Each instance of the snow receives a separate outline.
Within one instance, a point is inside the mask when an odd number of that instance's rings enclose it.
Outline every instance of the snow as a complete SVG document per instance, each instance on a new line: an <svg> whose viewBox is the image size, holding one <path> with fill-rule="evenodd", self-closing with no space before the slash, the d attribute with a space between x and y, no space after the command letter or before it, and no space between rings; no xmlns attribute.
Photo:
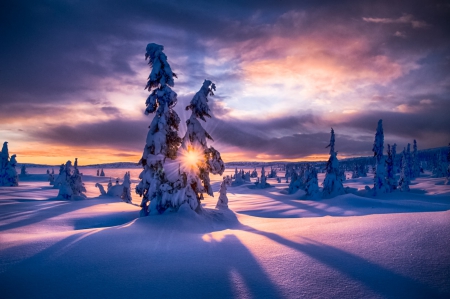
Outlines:
<svg viewBox="0 0 450 299"><path fill-rule="evenodd" d="M227 188L228 210L215 209L222 176L211 174L211 183L216 197L207 197L202 201L203 213L197 214L184 204L177 212L139 218L140 206L125 203L118 197L99 196L95 183L108 184L109 177L96 177L96 168L79 167L86 189L87 199L78 201L57 200L58 191L49 185L45 168L30 168L27 177L16 187L0 187L0 293L2 298L148 298L425 298L450 298L450 186L443 184L446 178L432 178L428 172L411 181L410 192L395 191L375 197L365 194L364 186L374 181L370 172L367 177L347 180L343 184L351 193L327 199L307 200L303 189L288 195L288 184L267 179L272 188L250 189L255 182ZM141 169L107 169L106 173L120 178L129 170L133 189ZM235 168L229 168L223 175L231 175ZM134 203L141 202L136 194L132 194ZM318 180L323 182L324 174L318 174Z"/></svg>

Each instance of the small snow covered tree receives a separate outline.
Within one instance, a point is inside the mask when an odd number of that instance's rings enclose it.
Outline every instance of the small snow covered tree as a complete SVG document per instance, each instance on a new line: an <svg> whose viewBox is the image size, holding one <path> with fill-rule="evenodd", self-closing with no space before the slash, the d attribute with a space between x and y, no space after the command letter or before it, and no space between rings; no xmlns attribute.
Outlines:
<svg viewBox="0 0 450 299"><path fill-rule="evenodd" d="M305 187L306 197L310 199L314 199L319 197L319 188L318 184L317 171L315 167L311 165L308 164L305 173L305 184L304 182Z"/></svg>
<svg viewBox="0 0 450 299"><path fill-rule="evenodd" d="M335 136L334 131L332 128L331 131L330 144L326 148L330 147L330 157L326 165L326 173L325 178L323 184L323 197L326 198L334 197L340 195L345 194L345 192L341 179L339 166L339 162L337 158L337 152L335 152Z"/></svg>
<svg viewBox="0 0 450 299"><path fill-rule="evenodd" d="M232 186L237 186L241 185L245 183L242 173L242 170L238 171L237 166L235 169L234 181L232 182Z"/></svg>
<svg viewBox="0 0 450 299"><path fill-rule="evenodd" d="M229 176L225 176L227 177L224 177L222 182L221 183L219 193L219 198L217 203L216 206L217 209L228 209L228 203L227 190L227 186L231 186L231 179Z"/></svg>
<svg viewBox="0 0 450 299"><path fill-rule="evenodd" d="M394 162L393 151L391 148L390 144L388 144L387 154L386 165L386 181L389 186L391 192L397 188L397 182L395 179Z"/></svg>
<svg viewBox="0 0 450 299"><path fill-rule="evenodd" d="M112 179L111 176L107 185L107 191L108 191L113 187L112 183Z"/></svg>
<svg viewBox="0 0 450 299"><path fill-rule="evenodd" d="M400 178L398 183L399 187L400 190L406 192L410 191L410 187L409 187L411 179L410 178L410 171L408 163L407 154L405 148L402 153L402 161L401 165Z"/></svg>
<svg viewBox="0 0 450 299"><path fill-rule="evenodd" d="M391 153L393 165L393 173L396 174L398 173L399 169L397 162L398 158L397 159L396 148L397 147L396 143L394 143L391 149Z"/></svg>
<svg viewBox="0 0 450 299"><path fill-rule="evenodd" d="M386 171L385 158L383 154L384 144L384 136L381 118L378 122L374 143L372 151L374 152L375 162L375 168L374 183L373 194L376 196L380 194L386 193L390 193L390 188L386 180Z"/></svg>
<svg viewBox="0 0 450 299"><path fill-rule="evenodd" d="M255 167L253 171L252 171L250 176L252 177L250 178L254 178L258 177L258 174Z"/></svg>
<svg viewBox="0 0 450 299"><path fill-rule="evenodd" d="M105 176L105 174L103 169L102 167L100 174L100 176Z"/></svg>
<svg viewBox="0 0 450 299"><path fill-rule="evenodd" d="M28 174L26 169L26 165L24 164L22 164L21 169L20 176L26 176Z"/></svg>
<svg viewBox="0 0 450 299"><path fill-rule="evenodd" d="M411 159L412 159L412 178L416 178L420 176L420 162L418 153L417 144L416 140L414 139L413 147L413 151Z"/></svg>
<svg viewBox="0 0 450 299"><path fill-rule="evenodd" d="M10 160L8 148L8 142L4 142L0 156L0 186L18 186L18 176L17 172L15 168L17 164L16 155L12 155Z"/></svg>
<svg viewBox="0 0 450 299"><path fill-rule="evenodd" d="M63 170L58 177L58 187L59 189L58 198L66 199L68 200L72 199L73 192L70 184L71 170L71 160L67 161L63 169Z"/></svg>
<svg viewBox="0 0 450 299"><path fill-rule="evenodd" d="M413 167L412 157L410 147L410 143L407 144L406 153L406 157L407 165L409 173L409 178L412 179L414 178Z"/></svg>
<svg viewBox="0 0 450 299"><path fill-rule="evenodd" d="M57 179L58 186L59 190L58 197L59 198L70 200L77 199L85 199L86 195L83 193L87 191L86 190L82 181L82 175L79 171L77 158L75 158L74 168L73 173L71 167L72 167L71 160L67 161L60 173Z"/></svg>
<svg viewBox="0 0 450 299"><path fill-rule="evenodd" d="M256 188L262 189L270 187L270 184L267 183L267 178L265 174L265 169L263 165L261 171L261 176L257 182L255 184Z"/></svg>
<svg viewBox="0 0 450 299"><path fill-rule="evenodd" d="M79 159L75 158L74 166L74 170L70 178L70 183L72 190L72 197L73 199L86 198L86 195L83 193L87 191L86 190L83 182L82 181L82 175L79 171L78 166L78 160Z"/></svg>
<svg viewBox="0 0 450 299"><path fill-rule="evenodd" d="M121 195L121 199L128 203L130 203L132 202L131 191L131 187L130 189L131 183L131 179L130 172L126 172L124 176L123 182L122 187L123 185L123 190Z"/></svg>

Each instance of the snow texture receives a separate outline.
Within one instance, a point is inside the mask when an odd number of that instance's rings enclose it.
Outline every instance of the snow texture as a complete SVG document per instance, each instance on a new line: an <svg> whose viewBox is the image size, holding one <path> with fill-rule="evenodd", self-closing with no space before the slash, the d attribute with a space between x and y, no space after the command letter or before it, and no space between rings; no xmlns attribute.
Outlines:
<svg viewBox="0 0 450 299"><path fill-rule="evenodd" d="M90 200L68 201L55 200L58 191L48 187L46 171L29 168L29 174L19 187L0 187L0 293L2 298L160 298L450 298L450 286L448 282L450 264L450 186L442 184L444 178L432 178L429 171L415 179L410 192L395 192L373 197L358 192L315 201L299 199L300 191L294 194L280 193L289 186L283 183L267 189L250 189L244 186L228 188L229 209L216 210L217 199L205 197L202 214L197 214L187 205L180 206L177 213L166 213L153 217L137 218L139 207L107 197L96 197L95 182L108 182L95 174L96 168L83 168L83 177ZM346 185L361 191L374 178L370 172L367 178L347 180ZM216 194L223 177L211 175L211 183ZM132 179L137 180L138 170L131 170ZM233 168L226 175L234 173Z"/></svg>

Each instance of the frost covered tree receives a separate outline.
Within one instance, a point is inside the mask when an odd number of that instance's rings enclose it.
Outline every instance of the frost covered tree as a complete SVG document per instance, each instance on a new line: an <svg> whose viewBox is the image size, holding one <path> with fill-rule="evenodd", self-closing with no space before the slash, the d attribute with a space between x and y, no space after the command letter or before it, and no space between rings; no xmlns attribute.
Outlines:
<svg viewBox="0 0 450 299"><path fill-rule="evenodd" d="M397 182L395 179L394 160L393 153L393 148L392 150L390 144L388 144L387 154L386 165L386 181L389 186L391 192L397 188Z"/></svg>
<svg viewBox="0 0 450 299"><path fill-rule="evenodd" d="M372 151L374 152L375 163L375 167L374 184L373 193L375 196L381 194L390 192L390 188L386 180L386 171L385 158L383 154L384 146L384 136L381 118L378 122L376 134Z"/></svg>
<svg viewBox="0 0 450 299"><path fill-rule="evenodd" d="M412 157L410 147L410 143L407 144L406 152L406 156L407 166L409 173L409 178L412 179L414 178L412 161Z"/></svg>
<svg viewBox="0 0 450 299"><path fill-rule="evenodd" d="M391 153L393 164L393 172L394 174L398 173L397 161L397 157L396 150L397 145L398 144L394 143L391 148Z"/></svg>
<svg viewBox="0 0 450 299"><path fill-rule="evenodd" d="M4 142L0 156L0 186L18 186L18 176L17 172L15 168L17 164L16 157L15 153L10 159L9 155L8 146L8 142Z"/></svg>
<svg viewBox="0 0 450 299"><path fill-rule="evenodd" d="M155 44L148 44L146 50L146 56L152 69L146 87L151 92L146 102L147 107L146 114L156 113L150 126L141 162L144 168L140 176L141 181L136 188L136 192L143 197L141 204L142 210L141 215L146 215L157 212L162 213L169 208L175 210L186 203L194 210L199 213L202 209L200 203L205 192L213 197L213 192L210 184L209 173L222 174L225 168L219 152L212 147L207 147L207 139L213 140L198 120L206 121L205 117L211 117L208 105L208 96L213 94L216 85L208 80L204 81L202 86L185 109L193 111L187 123L187 132L182 140L178 135L179 117L173 109L177 102L177 94L170 88L174 86L174 75L163 51L163 46Z"/></svg>
<svg viewBox="0 0 450 299"><path fill-rule="evenodd" d="M72 199L73 192L71 187L70 184L71 178L70 180L71 174L71 160L67 161L62 171L58 177L58 187L59 189L58 198L66 199L68 200Z"/></svg>
<svg viewBox="0 0 450 299"><path fill-rule="evenodd" d="M413 147L413 151L411 159L412 161L412 178L416 178L420 176L420 162L418 153L417 144L416 140L414 139Z"/></svg>
<svg viewBox="0 0 450 299"><path fill-rule="evenodd" d="M262 189L270 187L270 185L271 184L267 183L267 176L265 174L265 170L264 166L262 166L261 173L261 177L259 179L255 184L256 188Z"/></svg>
<svg viewBox="0 0 450 299"><path fill-rule="evenodd" d="M305 180L304 185L305 187L306 197L310 199L315 199L319 197L319 188L318 184L317 171L315 167L311 165L308 164L305 173Z"/></svg>
<svg viewBox="0 0 450 299"><path fill-rule="evenodd" d="M105 176L105 174L103 169L102 167L100 174L100 176Z"/></svg>
<svg viewBox="0 0 450 299"><path fill-rule="evenodd" d="M205 117L211 118L208 103L208 96L213 95L216 88L215 84L209 80L204 80L200 89L194 96L190 103L185 110L191 110L191 115L187 122L187 130L180 147L178 151L178 155L182 166L181 170L182 174L186 179L181 188L177 197L173 199L170 205L176 208L185 203L189 205L191 209L197 212L201 212L201 206L200 202L204 197L204 193L214 197L213 192L210 182L209 173L222 175L225 169L225 166L218 151L212 147L208 147L207 140L213 140L209 133L203 128L199 120L206 122ZM241 172L241 179L243 172Z"/></svg>
<svg viewBox="0 0 450 299"><path fill-rule="evenodd" d="M237 166L235 169L234 181L232 182L232 186L237 186L241 185L245 183L242 173L242 170L238 171Z"/></svg>
<svg viewBox="0 0 450 299"><path fill-rule="evenodd" d="M72 197L77 199L80 198L86 198L86 195L83 193L87 191L86 190L83 182L82 181L82 175L79 171L78 166L78 159L76 158L75 157L74 168L73 172L70 178L70 183L72 190Z"/></svg>
<svg viewBox="0 0 450 299"><path fill-rule="evenodd" d="M217 201L216 208L219 209L228 209L228 203L227 190L227 186L231 186L231 178L228 176L227 176L223 178L223 180L220 186L218 202Z"/></svg>
<svg viewBox="0 0 450 299"><path fill-rule="evenodd" d="M400 176L398 184L400 190L406 192L410 191L410 187L409 187L411 179L410 176L410 168L408 164L407 154L405 148L402 153L402 158Z"/></svg>
<svg viewBox="0 0 450 299"><path fill-rule="evenodd" d="M322 197L327 198L334 197L340 195L345 194L345 192L341 179L339 166L339 162L337 158L337 152L335 152L335 136L333 128L331 130L330 144L326 148L330 147L330 156L327 162L326 167L326 173L325 178L323 184L323 192Z"/></svg>
<svg viewBox="0 0 450 299"><path fill-rule="evenodd" d="M59 190L58 197L59 198L70 200L77 199L85 199L86 195L83 193L87 191L86 190L82 181L82 176L78 168L78 162L76 157L75 160L73 173L71 169L72 165L70 160L66 162L61 171L57 179L58 185Z"/></svg>
<svg viewBox="0 0 450 299"><path fill-rule="evenodd" d="M113 187L112 183L112 179L110 176L109 181L107 185L107 191L108 191Z"/></svg>
<svg viewBox="0 0 450 299"><path fill-rule="evenodd" d="M123 189L121 196L120 195L121 199L128 203L130 203L132 202L131 191L131 187L130 189L131 183L131 177L130 172L126 172L124 176L123 183L122 185Z"/></svg>
<svg viewBox="0 0 450 299"><path fill-rule="evenodd" d="M28 174L26 169L26 165L24 164L22 164L21 169L20 176L26 176Z"/></svg>
<svg viewBox="0 0 450 299"><path fill-rule="evenodd" d="M166 205L165 199L172 196L175 190L173 190L174 184L168 181L164 166L167 158L174 160L182 139L178 136L178 128L180 120L177 114L173 109L177 103L177 94L170 88L174 86L174 78L176 75L172 70L167 60L167 56L163 52L164 46L151 43L146 46L145 60L148 59L151 70L145 87L150 93L146 101L146 106L145 115L154 114L154 117L150 125L145 144L142 157L140 162L144 168L139 177L141 181L136 187L136 193L142 196L141 209L141 215L148 215L150 211L150 201L153 207L153 212L157 211L161 213L170 205L170 199ZM179 186L185 182L178 182Z"/></svg>

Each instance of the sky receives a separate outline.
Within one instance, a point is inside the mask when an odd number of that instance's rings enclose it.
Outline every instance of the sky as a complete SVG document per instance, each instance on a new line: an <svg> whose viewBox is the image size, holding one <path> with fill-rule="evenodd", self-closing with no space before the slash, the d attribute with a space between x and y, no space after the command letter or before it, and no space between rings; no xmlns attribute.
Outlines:
<svg viewBox="0 0 450 299"><path fill-rule="evenodd" d="M386 143L398 144L398 151L416 139L419 149L446 146L450 141L450 3L446 1L271 1L259 0L220 1L1 1L0 9L0 142L8 141L10 155L16 153L18 162L60 164L78 156L80 165L121 161L139 162L153 115L144 116L145 102L149 92L144 89L150 69L144 58L146 45L151 42L163 45L171 67L178 76L173 89L179 96L175 110L181 118L180 137L184 135L189 112L184 109L206 78L215 82L218 91L209 99L213 117L203 124L215 141L208 143L220 152L224 161L274 161L327 160L331 127L335 130L338 158L370 155L378 120L382 118Z"/></svg>

